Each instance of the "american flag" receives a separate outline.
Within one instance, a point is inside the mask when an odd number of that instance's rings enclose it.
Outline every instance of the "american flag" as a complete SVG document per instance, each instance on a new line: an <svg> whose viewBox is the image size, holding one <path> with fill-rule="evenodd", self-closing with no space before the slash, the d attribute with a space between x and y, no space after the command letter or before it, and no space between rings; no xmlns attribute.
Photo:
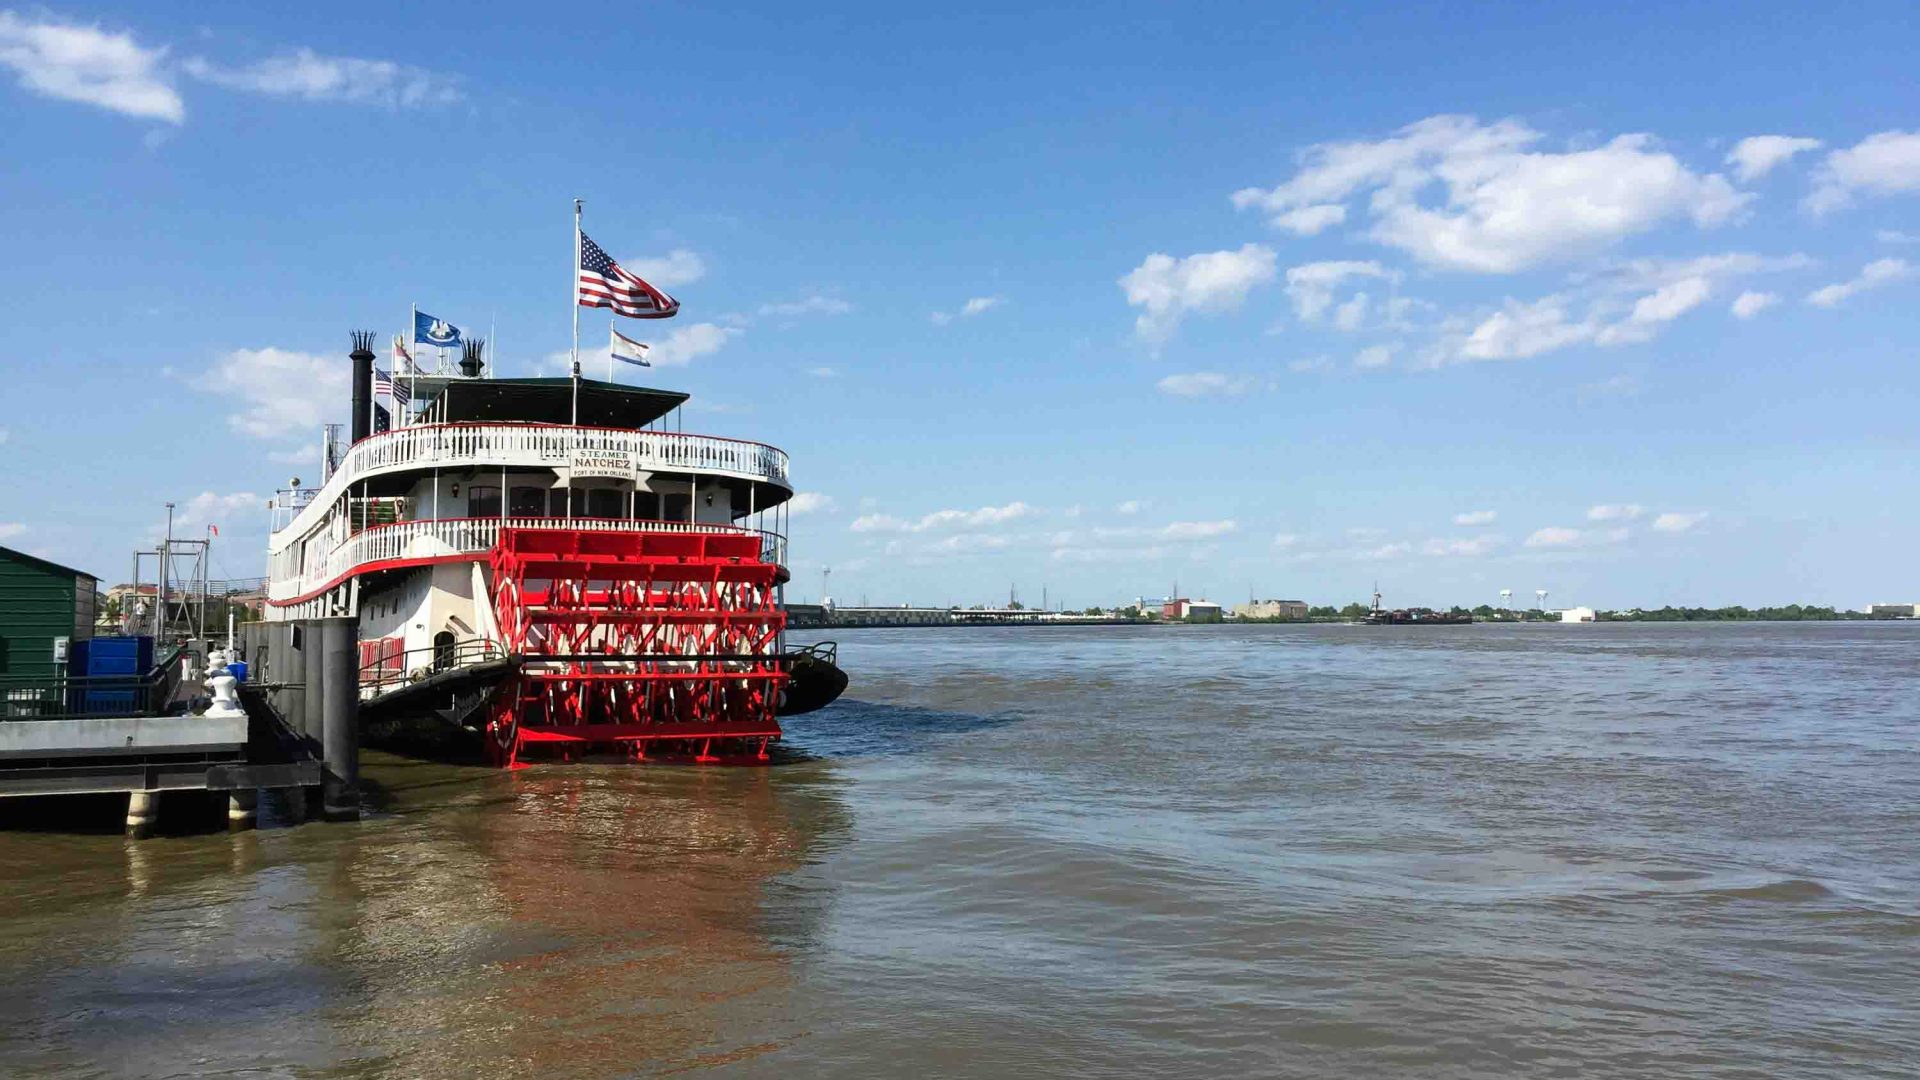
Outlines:
<svg viewBox="0 0 1920 1080"><path fill-rule="evenodd" d="M397 406L406 406L410 401L410 394L404 384L393 379L387 372L376 367L374 371L374 388L375 396L385 392Z"/></svg>
<svg viewBox="0 0 1920 1080"><path fill-rule="evenodd" d="M621 267L585 234L580 234L580 276L578 286L578 304L587 307L610 307L618 314L633 318L665 318L677 314L679 302Z"/></svg>

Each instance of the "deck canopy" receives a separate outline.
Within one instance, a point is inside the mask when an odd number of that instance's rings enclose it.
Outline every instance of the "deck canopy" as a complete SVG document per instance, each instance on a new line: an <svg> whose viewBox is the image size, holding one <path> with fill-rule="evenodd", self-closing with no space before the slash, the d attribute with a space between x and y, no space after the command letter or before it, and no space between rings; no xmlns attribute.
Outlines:
<svg viewBox="0 0 1920 1080"><path fill-rule="evenodd" d="M575 422L573 380L562 378L449 379L437 396L440 401L433 413L436 422L520 422L566 424ZM584 426L639 429L665 415L689 398L689 394L583 379L579 382L577 422Z"/></svg>

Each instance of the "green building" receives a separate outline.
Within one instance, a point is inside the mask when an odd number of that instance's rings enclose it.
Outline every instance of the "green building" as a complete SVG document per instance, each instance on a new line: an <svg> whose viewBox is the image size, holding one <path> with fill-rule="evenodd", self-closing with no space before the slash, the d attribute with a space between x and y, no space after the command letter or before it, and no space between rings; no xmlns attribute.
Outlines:
<svg viewBox="0 0 1920 1080"><path fill-rule="evenodd" d="M92 575L5 547L0 547L0 676L49 677L64 673L68 646L74 641L91 638L95 619L97 579Z"/></svg>

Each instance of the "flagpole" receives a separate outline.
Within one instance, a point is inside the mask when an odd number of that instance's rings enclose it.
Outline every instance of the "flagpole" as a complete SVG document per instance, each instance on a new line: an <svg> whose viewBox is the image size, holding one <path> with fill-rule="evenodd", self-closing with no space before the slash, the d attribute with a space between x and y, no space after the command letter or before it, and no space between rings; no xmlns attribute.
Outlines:
<svg viewBox="0 0 1920 1080"><path fill-rule="evenodd" d="M609 327L610 333L608 353L608 382L617 381L615 377L615 360L611 344L611 335L614 329L614 314L610 309L609 316Z"/></svg>
<svg viewBox="0 0 1920 1080"><path fill-rule="evenodd" d="M412 305L410 320L406 327L404 336L407 340L405 348L408 366L410 403L417 393L417 387L415 380L418 366L412 356L412 347L415 343L413 340L417 323L417 301Z"/></svg>
<svg viewBox="0 0 1920 1080"><path fill-rule="evenodd" d="M578 358L579 324L579 293L581 274L581 217L583 201L577 197L574 201L574 263L570 294L572 325L571 375L572 379L572 425L570 443L577 447L578 431L578 402L580 387L580 366ZM567 519L572 519L572 464L570 455L567 482Z"/></svg>

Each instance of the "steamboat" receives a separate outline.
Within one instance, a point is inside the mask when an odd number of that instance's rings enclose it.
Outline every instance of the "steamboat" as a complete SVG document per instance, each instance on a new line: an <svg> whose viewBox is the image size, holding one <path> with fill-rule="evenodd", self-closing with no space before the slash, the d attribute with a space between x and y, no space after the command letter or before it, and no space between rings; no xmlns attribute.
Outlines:
<svg viewBox="0 0 1920 1080"><path fill-rule="evenodd" d="M789 650L786 640L787 514L793 492L786 453L763 443L663 429L688 394L580 378L493 378L488 374L483 342L464 341L457 366L411 367L391 425L376 399L372 334L353 335L351 440L325 438L318 485L291 481L272 501L267 619L278 621L351 620L359 635L361 726L383 718L429 716L478 738L491 761L512 768L540 755L570 758L590 752L701 762L763 763L782 732L778 717L822 706L845 689L830 646Z"/></svg>

